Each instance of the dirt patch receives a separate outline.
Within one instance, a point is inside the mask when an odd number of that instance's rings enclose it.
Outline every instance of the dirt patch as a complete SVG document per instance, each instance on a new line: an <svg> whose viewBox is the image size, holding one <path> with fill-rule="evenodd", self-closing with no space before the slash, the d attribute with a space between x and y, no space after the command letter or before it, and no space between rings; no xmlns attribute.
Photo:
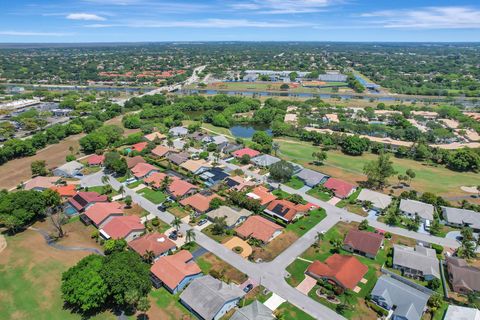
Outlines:
<svg viewBox="0 0 480 320"><path fill-rule="evenodd" d="M82 155L79 151L80 147L78 142L85 134L80 134L71 136L63 140L59 143L49 146L39 151L33 156L12 160L0 166L0 189L6 188L7 189L13 188L22 182L29 180L31 177L31 172L30 163L36 160L45 160L48 168L54 168L65 163L65 159L68 154L70 154L69 147L74 147L74 153L78 156Z"/></svg>
<svg viewBox="0 0 480 320"><path fill-rule="evenodd" d="M266 245L261 247L253 247L253 254L254 260L261 259L264 261L270 261L274 259L282 252L296 241L299 237L292 231L285 231Z"/></svg>
<svg viewBox="0 0 480 320"><path fill-rule="evenodd" d="M124 208L124 210L125 214L129 215L133 215L137 216L142 217L146 215L145 213L149 214L142 207L135 203L129 208Z"/></svg>
<svg viewBox="0 0 480 320"><path fill-rule="evenodd" d="M6 249L7 245L7 243L5 237L2 235L0 235L0 253L4 251Z"/></svg>
<svg viewBox="0 0 480 320"><path fill-rule="evenodd" d="M207 253L200 258L211 266L210 272L214 271L213 272L220 276L221 279L227 282L231 281L237 284L240 284L247 280L248 277L237 269L230 265L211 253Z"/></svg>

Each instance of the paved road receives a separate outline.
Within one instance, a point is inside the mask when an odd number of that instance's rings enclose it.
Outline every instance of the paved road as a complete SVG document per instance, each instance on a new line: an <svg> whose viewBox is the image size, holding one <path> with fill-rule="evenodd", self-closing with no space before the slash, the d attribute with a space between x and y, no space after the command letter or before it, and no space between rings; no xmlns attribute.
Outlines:
<svg viewBox="0 0 480 320"><path fill-rule="evenodd" d="M328 230L340 221L355 221L359 222L365 218L352 213L344 209L336 207L306 194L304 190L296 190L284 185L271 183L272 187L279 187L286 192L300 195L310 202L318 205L326 210L327 217L315 226L272 261L261 263L253 263L236 254L199 231L195 231L197 243L265 287L317 319L345 319L325 306L304 295L288 284L285 280L286 273L285 269L289 265L315 242L317 233ZM406 230L402 228L392 227L376 221L370 221L371 226L396 234L420 240L455 248L459 246L457 240L441 238ZM167 223L171 223L174 218L172 214L158 210L156 205L129 189L125 187L126 194L131 196L132 200ZM102 185L101 178L104 173L99 172L82 178L82 186L89 186ZM246 170L246 174L250 175L261 181L266 181L266 177L262 176L250 171ZM122 184L111 176L110 183L117 191ZM235 170L240 167L221 161L223 165ZM192 227L187 224L182 224L180 230L184 232Z"/></svg>
<svg viewBox="0 0 480 320"><path fill-rule="evenodd" d="M271 262L265 263L253 263L244 259L239 255L230 250L199 231L195 230L196 237L195 241L201 246L214 254L265 287L314 317L317 319L334 320L343 320L344 318L325 306L304 295L287 283L284 278L286 274L285 269L294 259L311 245L314 241L317 230L327 230L337 222L334 218L327 217L304 236L296 242L285 252ZM143 197L137 194L133 191L125 187L125 194L131 196L133 201L137 203L149 212L154 214L164 221L170 224L174 217L172 214L158 210L155 205ZM82 186L93 186L102 185L101 178L104 173L100 171L89 176L82 177ZM115 179L114 177L110 176L110 183L115 190L118 190L122 184ZM185 233L185 231L192 228L187 224L182 224L180 228L181 232Z"/></svg>

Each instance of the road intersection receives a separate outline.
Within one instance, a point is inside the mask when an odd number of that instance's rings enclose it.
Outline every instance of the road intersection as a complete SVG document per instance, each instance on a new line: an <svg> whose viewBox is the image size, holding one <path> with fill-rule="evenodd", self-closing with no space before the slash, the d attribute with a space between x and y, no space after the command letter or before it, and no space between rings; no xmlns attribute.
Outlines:
<svg viewBox="0 0 480 320"><path fill-rule="evenodd" d="M253 280L317 319L341 320L345 318L332 310L310 298L288 284L285 279L288 274L285 269L299 256L313 244L316 240L317 233L327 231L340 221L353 221L360 222L365 218L342 209L310 196L302 191L296 190L282 184L270 183L273 187L281 189L289 193L301 195L308 201L325 209L327 216L273 260L269 262L254 263L247 260L195 229L195 241L201 246L214 254L248 276ZM389 232L421 241L438 244L454 248L459 246L458 242L452 239L441 238L406 230L402 228L394 227L372 220L369 225ZM156 205L129 188L125 188L125 194L131 196L133 201L163 221L170 224L175 217L167 211L158 210ZM103 185L101 177L105 174L101 171L81 178L81 185L85 187ZM123 184L110 175L109 182L116 191ZM250 175L261 181L267 181L266 177L247 170L246 174ZM183 222L179 230L184 233L193 227ZM227 164L230 169L240 168L231 164Z"/></svg>

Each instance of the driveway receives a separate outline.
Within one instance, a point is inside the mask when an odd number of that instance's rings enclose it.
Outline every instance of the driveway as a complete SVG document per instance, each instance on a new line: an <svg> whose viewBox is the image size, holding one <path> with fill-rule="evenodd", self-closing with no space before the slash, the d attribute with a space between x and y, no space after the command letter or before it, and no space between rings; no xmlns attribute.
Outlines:
<svg viewBox="0 0 480 320"><path fill-rule="evenodd" d="M317 283L316 279L313 278L307 275L306 275L304 280L296 287L297 290L306 295L311 291L316 284Z"/></svg>
<svg viewBox="0 0 480 320"><path fill-rule="evenodd" d="M341 199L337 197L332 197L331 199L326 202L334 206L339 202L341 201Z"/></svg>
<svg viewBox="0 0 480 320"><path fill-rule="evenodd" d="M268 308L273 311L275 311L280 305L286 301L286 300L277 295L278 294L273 293L272 296L263 304Z"/></svg>

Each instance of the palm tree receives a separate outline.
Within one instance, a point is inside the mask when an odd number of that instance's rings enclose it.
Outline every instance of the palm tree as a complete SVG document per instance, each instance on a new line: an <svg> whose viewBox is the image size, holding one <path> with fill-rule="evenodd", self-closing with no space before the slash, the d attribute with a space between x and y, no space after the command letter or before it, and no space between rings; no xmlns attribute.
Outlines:
<svg viewBox="0 0 480 320"><path fill-rule="evenodd" d="M155 255L153 251L149 250L147 250L143 256L143 259L148 263L152 263L154 261L155 257Z"/></svg>
<svg viewBox="0 0 480 320"><path fill-rule="evenodd" d="M274 151L274 155L277 156L278 151L280 147L279 143L277 142L272 142L272 150Z"/></svg>
<svg viewBox="0 0 480 320"><path fill-rule="evenodd" d="M315 237L315 240L314 247L318 247L321 240L322 241L324 238L324 233L318 232L317 233Z"/></svg>
<svg viewBox="0 0 480 320"><path fill-rule="evenodd" d="M189 243L195 241L196 237L196 233L195 235L194 229L190 229L186 231L186 243Z"/></svg>
<svg viewBox="0 0 480 320"><path fill-rule="evenodd" d="M118 190L119 194L123 195L121 196L123 197L126 191L125 190L124 184L123 186L122 184Z"/></svg>
<svg viewBox="0 0 480 320"><path fill-rule="evenodd" d="M161 185L160 187L162 191L166 190L172 181L172 178L171 177L167 175L162 181Z"/></svg>
<svg viewBox="0 0 480 320"><path fill-rule="evenodd" d="M110 178L108 175L103 175L101 179L101 181L103 184L107 184L109 182Z"/></svg>
<svg viewBox="0 0 480 320"><path fill-rule="evenodd" d="M171 222L171 226L175 228L178 233L180 226L182 222L180 218L176 217L175 217L173 221Z"/></svg>

